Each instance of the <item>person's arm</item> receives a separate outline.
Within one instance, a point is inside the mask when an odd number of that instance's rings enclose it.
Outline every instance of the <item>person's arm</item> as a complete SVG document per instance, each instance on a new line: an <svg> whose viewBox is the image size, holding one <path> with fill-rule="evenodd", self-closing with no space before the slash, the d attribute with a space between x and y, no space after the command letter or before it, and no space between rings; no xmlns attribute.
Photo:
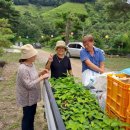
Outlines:
<svg viewBox="0 0 130 130"><path fill-rule="evenodd" d="M95 71L99 72L103 72L102 71L99 67L92 63L89 59L88 54L85 50L81 50L80 53L80 57L81 61L85 63L88 67Z"/></svg>
<svg viewBox="0 0 130 130"><path fill-rule="evenodd" d="M45 66L46 69L50 70L51 62L49 61L48 60Z"/></svg>
<svg viewBox="0 0 130 130"><path fill-rule="evenodd" d="M20 73L19 71L19 77L21 80L23 84L23 86L27 89L31 89L37 87L36 84L42 80L49 77L49 73L47 73L43 75L42 74L39 78L38 76L37 79L33 80L31 79L30 74L26 69L22 69Z"/></svg>
<svg viewBox="0 0 130 130"><path fill-rule="evenodd" d="M45 66L46 69L50 70L51 64L53 60L53 55L51 53L50 55L47 62Z"/></svg>
<svg viewBox="0 0 130 130"><path fill-rule="evenodd" d="M93 70L99 72L99 73L103 73L104 71L103 62L101 62L100 67L99 67L94 64L88 59L84 61L87 66Z"/></svg>
<svg viewBox="0 0 130 130"><path fill-rule="evenodd" d="M67 56L68 62L68 69L67 67L68 73L69 75L73 76L73 74L71 64L70 60Z"/></svg>
<svg viewBox="0 0 130 130"><path fill-rule="evenodd" d="M99 73L103 73L104 71L104 61L105 59L101 51L99 51L100 55L100 60L99 58L100 63L99 67L94 64L90 61L87 53L86 54L86 50L85 52L84 50L80 52L80 58L83 63L84 61L86 65L93 70L99 72Z"/></svg>
<svg viewBox="0 0 130 130"><path fill-rule="evenodd" d="M102 72L99 73L104 73L105 71L105 66L104 62L100 62L100 67L102 71Z"/></svg>

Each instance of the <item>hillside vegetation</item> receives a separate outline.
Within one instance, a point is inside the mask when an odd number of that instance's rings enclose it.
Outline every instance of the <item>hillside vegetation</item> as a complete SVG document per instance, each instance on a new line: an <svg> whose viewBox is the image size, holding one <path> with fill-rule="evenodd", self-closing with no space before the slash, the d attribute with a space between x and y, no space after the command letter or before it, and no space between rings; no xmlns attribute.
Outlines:
<svg viewBox="0 0 130 130"><path fill-rule="evenodd" d="M85 5L84 4L76 3L66 2L66 3L60 6L58 6L58 7L48 11L44 13L43 14L44 17L51 16L52 17L59 13L67 13L71 12L69 13L80 14L87 14L85 7Z"/></svg>
<svg viewBox="0 0 130 130"><path fill-rule="evenodd" d="M34 24L39 26L40 24L39 32L40 33L36 35L43 35L41 42L44 42L45 45L49 45L50 47L54 47L56 41L62 39L66 41L67 44L70 41L76 41L74 40L80 41L82 36L90 33L94 35L95 39L96 46L107 50L108 54L120 54L122 55L129 52L128 47L130 46L129 37L129 21L127 17L125 17L125 13L120 12L119 14L122 13L122 17L117 18L117 16L114 20L112 14L110 17L111 10L108 10L108 6L110 9L110 3L100 2L102 1L98 0L94 3L88 3L90 2L83 3L75 3L67 2L59 6L54 8L52 7L36 6L32 5L26 6L16 6L15 8L21 12L22 14L27 11L33 16L41 16L42 20L37 20L42 22L42 24L36 23ZM69 34L73 31L73 36ZM116 11L118 17L118 10L117 12ZM53 36L53 38L51 37L49 36ZM34 19L36 18L31 18ZM126 28L127 25L127 30Z"/></svg>
<svg viewBox="0 0 130 130"><path fill-rule="evenodd" d="M14 6L17 11L20 11L21 14L25 14L23 13L27 12L31 13L31 15L37 15L42 14L54 8L55 7L49 6L38 6L30 4L28 5L19 5L15 6L17 5Z"/></svg>
<svg viewBox="0 0 130 130"><path fill-rule="evenodd" d="M31 4L45 6L57 6L62 4L66 2L73 2L80 3L84 3L89 1L90 2L95 2L95 0L13 0L14 4L17 5L26 5Z"/></svg>
<svg viewBox="0 0 130 130"><path fill-rule="evenodd" d="M130 17L129 19L130 13L130 5L124 1L120 0L113 1L113 0L83 0L81 4L80 0L73 0L70 2L64 3L67 1L58 0L54 1L61 2L61 3L57 5L53 4L54 0L51 1L52 7L44 6L40 6L44 3L38 4L36 5L37 1L33 1L36 6L29 4L30 0L26 1L28 6L15 6L15 8L11 8L15 5L10 0L6 1L4 0L0 0L0 4L1 12L0 18L4 18L8 19L10 27L14 33L14 37L11 41L27 43L40 42L43 46L47 46L53 48L57 40L64 40L67 44L71 41L81 41L82 37L87 34L91 34L94 36L95 44L98 47L104 49L107 54L122 55L126 55L130 53ZM44 2L46 1L41 0L39 2ZM20 0L23 2L25 0ZM73 1L75 3L70 3ZM50 1L48 0L46 2Z"/></svg>

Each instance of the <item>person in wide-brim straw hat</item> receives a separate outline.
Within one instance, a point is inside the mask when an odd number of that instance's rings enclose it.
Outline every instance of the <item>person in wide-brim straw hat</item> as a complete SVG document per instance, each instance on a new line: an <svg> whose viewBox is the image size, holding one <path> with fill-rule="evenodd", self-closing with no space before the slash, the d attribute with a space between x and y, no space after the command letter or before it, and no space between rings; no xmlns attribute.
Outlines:
<svg viewBox="0 0 130 130"><path fill-rule="evenodd" d="M57 41L55 48L56 51L58 47L62 47L66 49L64 50L67 51L66 43L63 41Z"/></svg>
<svg viewBox="0 0 130 130"><path fill-rule="evenodd" d="M71 75L72 75L72 69L70 59L65 55L67 50L67 49L66 45L64 41L57 41L55 48L56 54L52 55L51 53L46 64L45 68L49 70L51 70L51 77L56 78L62 77L66 77L68 74Z"/></svg>
<svg viewBox="0 0 130 130"><path fill-rule="evenodd" d="M21 50L21 59L27 59L36 55L37 55L38 52L37 51L31 44L27 44L25 45L20 48Z"/></svg>
<svg viewBox="0 0 130 130"><path fill-rule="evenodd" d="M16 89L17 105L22 107L23 109L22 127L22 130L34 130L34 119L36 111L37 103L41 98L40 81L42 81L44 79L49 77L49 74L47 69L43 69L38 75L38 73L36 69L34 64L33 63L35 60L38 52L37 51L31 44L27 44L21 47L21 56L19 61L20 63L20 65L18 69L16 81Z"/></svg>

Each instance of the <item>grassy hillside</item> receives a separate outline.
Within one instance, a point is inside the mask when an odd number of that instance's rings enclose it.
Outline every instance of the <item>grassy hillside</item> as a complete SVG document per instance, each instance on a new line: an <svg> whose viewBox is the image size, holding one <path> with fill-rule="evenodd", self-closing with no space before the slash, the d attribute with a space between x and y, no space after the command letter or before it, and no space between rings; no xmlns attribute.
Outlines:
<svg viewBox="0 0 130 130"><path fill-rule="evenodd" d="M43 6L38 6L30 4L29 5L19 6L20 5L14 6L16 10L20 11L21 13L22 14L28 11L29 12L33 15L43 14L44 13L54 8L55 7L52 7L48 6L50 7L46 6L45 7Z"/></svg>
<svg viewBox="0 0 130 130"><path fill-rule="evenodd" d="M65 13L70 12L80 14L87 14L84 4L74 3L73 3L68 2L58 7L48 11L44 13L43 12L43 16L53 17L58 13L63 13L61 12Z"/></svg>
<svg viewBox="0 0 130 130"><path fill-rule="evenodd" d="M68 2L64 4L55 8L51 6L52 7L48 6L50 7L46 6L38 6L30 4L29 5L19 6L20 5L14 6L16 10L20 11L21 13L22 14L26 12L27 11L31 13L33 15L43 14L41 15L45 17L50 17L54 18L57 13L63 13L61 12L65 13L70 12L78 14L87 14L84 4L74 3L72 3Z"/></svg>

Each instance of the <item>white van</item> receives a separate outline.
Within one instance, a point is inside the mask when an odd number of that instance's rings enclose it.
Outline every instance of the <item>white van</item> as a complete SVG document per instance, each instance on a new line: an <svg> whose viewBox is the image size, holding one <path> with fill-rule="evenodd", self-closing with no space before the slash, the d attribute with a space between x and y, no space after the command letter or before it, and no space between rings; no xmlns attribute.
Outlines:
<svg viewBox="0 0 130 130"><path fill-rule="evenodd" d="M67 47L68 49L66 53L67 57L80 57L80 52L84 47L82 42L72 42L68 44Z"/></svg>
<svg viewBox="0 0 130 130"><path fill-rule="evenodd" d="M66 56L69 57L80 57L80 52L84 47L82 42L71 42L67 45L67 49L68 49L66 53ZM104 49L103 51L101 48L102 53L105 55Z"/></svg>

